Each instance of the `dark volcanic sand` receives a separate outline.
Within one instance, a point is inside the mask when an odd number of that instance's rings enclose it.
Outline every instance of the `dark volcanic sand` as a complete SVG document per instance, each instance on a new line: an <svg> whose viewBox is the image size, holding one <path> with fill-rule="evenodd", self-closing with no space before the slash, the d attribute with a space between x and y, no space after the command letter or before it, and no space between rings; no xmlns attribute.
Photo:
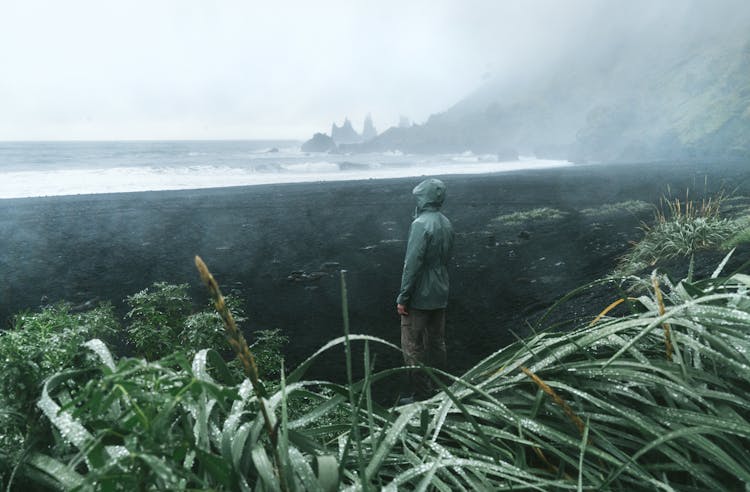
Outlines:
<svg viewBox="0 0 750 492"><path fill-rule="evenodd" d="M47 303L65 299L77 304L93 299L113 301L124 314L123 298L158 281L190 284L195 300L208 299L193 265L193 255L202 255L225 292L237 291L245 300L249 319L244 330L279 328L291 339L286 351L289 366L297 363L327 341L342 334L339 269L346 269L352 332L373 334L398 344L399 328L394 302L399 283L406 236L414 204L410 191L421 178L277 185L200 190L0 200L0 318L7 319L18 310L38 308L44 295ZM452 370L459 371L513 340L512 332L526 333L526 320L532 320L568 291L606 274L639 233L636 227L652 213L619 213L595 217L580 213L581 209L628 200L656 202L669 184L673 190L703 189L705 175L712 191L723 187L748 195L750 171L747 164L725 165L650 165L585 166L562 169L526 171L492 175L444 177L449 189L444 210L457 231L448 322L448 349ZM553 207L568 214L561 220L504 227L493 221L496 216L539 207ZM594 315L615 298L615 293L602 288L557 312L555 320ZM343 360L338 352L321 361L312 374L333 377L343 374ZM393 365L400 360L395 353L378 350L378 367ZM748 257L747 248L738 252L736 262Z"/></svg>

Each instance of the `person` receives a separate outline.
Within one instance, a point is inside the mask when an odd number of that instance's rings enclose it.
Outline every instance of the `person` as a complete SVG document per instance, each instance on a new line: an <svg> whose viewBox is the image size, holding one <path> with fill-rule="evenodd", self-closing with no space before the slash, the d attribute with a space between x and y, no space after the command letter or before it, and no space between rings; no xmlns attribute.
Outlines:
<svg viewBox="0 0 750 492"><path fill-rule="evenodd" d="M440 211L446 196L446 186L440 179L430 178L422 182L413 189L417 204L410 228L404 263L400 290L396 302L401 321L401 345L406 365L417 365L417 362L427 366L443 369L446 363L445 328L445 318L449 289L448 265L454 242L454 232L450 221ZM424 399L430 396L433 390L432 379L422 370L410 370L409 374L410 396L401 399L401 403L408 403L416 399Z"/></svg>

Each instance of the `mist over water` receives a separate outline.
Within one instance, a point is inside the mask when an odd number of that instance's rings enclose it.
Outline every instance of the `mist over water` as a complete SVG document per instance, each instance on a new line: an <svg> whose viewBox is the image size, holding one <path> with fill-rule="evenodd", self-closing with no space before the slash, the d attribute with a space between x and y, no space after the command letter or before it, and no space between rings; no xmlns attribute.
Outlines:
<svg viewBox="0 0 750 492"><path fill-rule="evenodd" d="M527 169L567 166L568 162L527 157L514 161L500 161L497 155L453 154L413 155L396 152L357 154L308 153L300 151L298 141L265 141L44 142L0 143L0 198L13 198L124 192L190 189L282 183L354 180L450 174L480 174Z"/></svg>

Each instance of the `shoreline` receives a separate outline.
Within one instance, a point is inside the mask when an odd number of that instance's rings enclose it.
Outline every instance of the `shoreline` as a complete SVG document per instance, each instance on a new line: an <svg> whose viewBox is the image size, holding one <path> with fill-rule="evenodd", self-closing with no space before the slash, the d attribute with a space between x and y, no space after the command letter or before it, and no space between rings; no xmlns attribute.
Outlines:
<svg viewBox="0 0 750 492"><path fill-rule="evenodd" d="M531 159L502 162L480 161L464 163L455 156L441 163L384 164L368 162L333 162L343 156L313 155L310 160L303 160L297 163L279 163L273 172L258 171L252 165L238 166L195 165L158 167L142 166L87 167L30 171L0 171L0 177L4 178L0 191L0 200L22 198L41 198L57 196L99 195L103 194L178 191L190 191L205 189L304 183L326 183L408 178L431 175L480 175L569 167L574 165L566 161ZM255 164L263 166L270 164Z"/></svg>
<svg viewBox="0 0 750 492"><path fill-rule="evenodd" d="M578 163L567 161L540 159L538 160L555 164L537 166L517 167L500 171L482 172L469 171L465 172L428 173L400 176L370 177L354 178L347 176L342 178L313 180L306 177L299 180L251 183L216 186L205 186L190 188L174 188L95 192L9 197L0 197L0 204L11 201L26 201L30 203L35 200L58 199L85 199L97 197L110 197L158 194L165 196L174 194L210 192L236 192L248 189L282 186L306 185L319 186L340 184L373 183L413 179L418 181L430 177L447 178L492 179L504 176L523 176L548 171L552 172L570 170L590 169L597 175L607 175L607 169L621 175L624 171L645 170L650 176L663 168L670 174L676 170L684 170L691 174L702 174L714 176L721 174L720 169L733 169L740 171L748 164L743 161L725 161L714 165L689 161L685 162L609 163ZM519 164L524 161L511 161L512 164Z"/></svg>
<svg viewBox="0 0 750 492"><path fill-rule="evenodd" d="M224 188L23 198L0 200L0 270L5 281L0 287L0 314L4 327L12 313L62 299L78 304L93 300L112 301L120 314L125 314L122 299L158 281L189 284L192 297L200 304L209 299L193 267L193 255L201 254L225 293L236 293L243 299L249 320L243 330L279 328L291 339L285 351L290 365L300 361L328 340L340 335L342 327L338 270L346 269L352 332L375 335L398 344L399 336L394 301L400 278L406 236L414 205L411 190L423 177L370 180L260 185ZM449 185L444 213L451 219L458 234L452 268L447 340L453 370L460 370L513 340L526 330L526 321L536 317L565 293L607 273L632 240L638 239L638 226L650 213L589 217L582 210L634 199L654 204L669 184L673 191L702 188L706 176L711 190L740 188L741 193L750 194L750 173L745 165L685 164L649 165L592 165L471 175L439 175ZM511 225L499 225L496 217L547 206L563 212L563 219ZM561 318L597 314L610 300L605 291L559 314ZM334 355L318 364L322 373L338 372L341 359ZM379 365L399 363L398 354L378 354Z"/></svg>

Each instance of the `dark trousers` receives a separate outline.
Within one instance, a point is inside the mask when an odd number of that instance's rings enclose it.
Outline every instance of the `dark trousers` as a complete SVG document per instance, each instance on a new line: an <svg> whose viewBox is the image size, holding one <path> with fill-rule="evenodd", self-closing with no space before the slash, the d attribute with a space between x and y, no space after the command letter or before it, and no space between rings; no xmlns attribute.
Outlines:
<svg viewBox="0 0 750 492"><path fill-rule="evenodd" d="M409 316L401 316L401 343L405 365L417 365L417 362L430 367L444 369L446 364L445 325L445 309L425 310L409 308ZM423 371L416 369L409 372L410 389L416 398L427 398L433 393L433 380Z"/></svg>

